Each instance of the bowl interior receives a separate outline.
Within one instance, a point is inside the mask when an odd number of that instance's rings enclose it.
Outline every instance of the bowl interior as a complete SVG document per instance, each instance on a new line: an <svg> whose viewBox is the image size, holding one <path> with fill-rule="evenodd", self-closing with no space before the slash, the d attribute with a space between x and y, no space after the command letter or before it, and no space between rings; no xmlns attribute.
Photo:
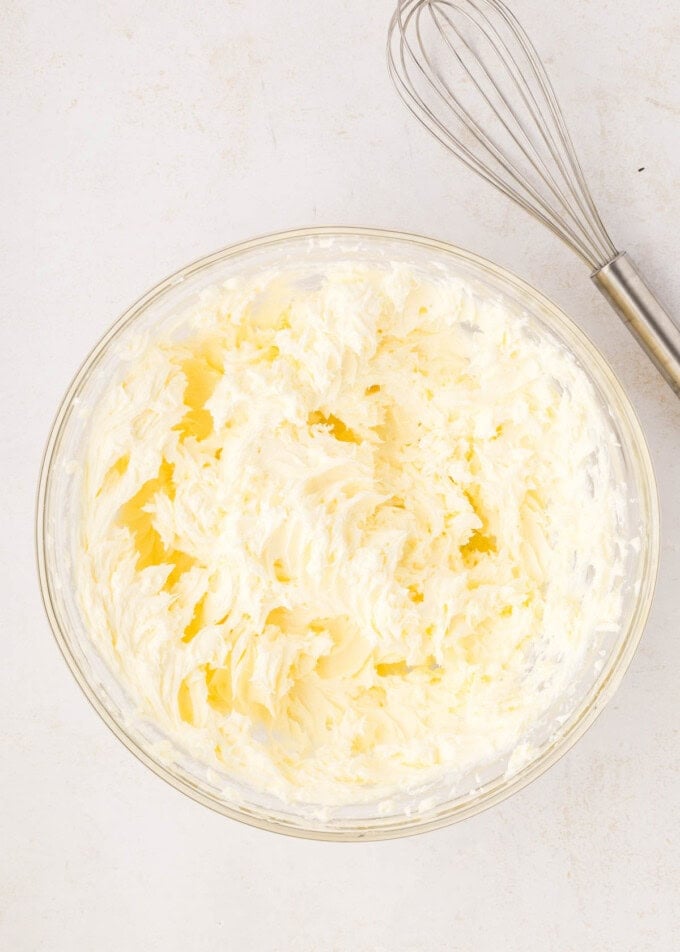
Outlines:
<svg viewBox="0 0 680 952"><path fill-rule="evenodd" d="M259 826L304 836L343 839L381 838L421 831L473 814L523 786L556 760L583 732L618 684L640 636L650 606L658 554L658 518L656 492L650 460L638 422L616 379L593 346L556 307L520 280L471 254L433 240L369 230L321 229L263 238L219 252L184 269L152 290L123 316L90 355L68 391L53 427L43 467L38 510L38 556L44 599L54 632L72 671L92 703L115 733L135 754L169 782L201 802L228 815ZM401 262L435 280L444 276L463 279L477 296L497 298L525 316L536 333L550 335L573 354L591 381L616 446L611 463L612 479L625 489L625 504L619 518L622 537L628 543L622 588L623 612L617 630L598 633L591 643L569 697L558 700L526 739L522 754L507 755L456 782L444 779L415 796L409 790L379 808L377 802L337 808L306 808L288 805L195 761L152 723L138 715L132 699L98 652L87 634L77 603L73 569L77 550L83 450L90 436L91 408L155 334L180 337L189 331L186 316L202 290L235 276L294 266L313 278L329 264L343 260L361 261L379 267Z"/></svg>

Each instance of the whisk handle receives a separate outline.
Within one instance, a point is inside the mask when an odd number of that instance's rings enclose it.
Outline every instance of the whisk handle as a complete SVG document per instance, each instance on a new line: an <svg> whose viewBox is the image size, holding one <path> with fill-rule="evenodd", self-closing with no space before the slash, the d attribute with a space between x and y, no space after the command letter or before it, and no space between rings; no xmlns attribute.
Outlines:
<svg viewBox="0 0 680 952"><path fill-rule="evenodd" d="M680 396L680 330L660 303L626 252L619 254L600 269L593 273L592 279L609 301L678 396Z"/></svg>

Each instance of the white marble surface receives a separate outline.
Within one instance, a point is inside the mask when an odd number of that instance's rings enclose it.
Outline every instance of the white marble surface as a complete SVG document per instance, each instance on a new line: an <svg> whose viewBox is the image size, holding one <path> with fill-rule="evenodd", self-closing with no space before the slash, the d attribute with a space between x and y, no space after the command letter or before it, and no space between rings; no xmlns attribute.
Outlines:
<svg viewBox="0 0 680 952"><path fill-rule="evenodd" d="M1 341L3 520L1 565L3 652L0 679L3 784L0 817L0 947L9 951L181 952L223 949L252 952L536 952L570 950L662 952L679 948L679 774L680 406L599 297L578 260L536 225L456 165L409 117L389 86L383 44L392 0L203 0L67 0L7 0L0 9L4 112ZM87 705L58 654L40 604L34 566L32 523L37 470L53 413L71 375L94 342L128 303L167 273L203 253L254 234L317 222L400 227L452 240L509 267L547 292L590 333L621 377L643 422L656 466L663 509L663 549L656 602L641 647L615 700L576 748L535 784L504 804L457 827L409 840L358 846L300 842L258 832L213 814L164 785L122 748ZM676 315L680 314L680 61L678 0L515 0L514 6L546 59L605 219L619 245L634 253Z"/></svg>

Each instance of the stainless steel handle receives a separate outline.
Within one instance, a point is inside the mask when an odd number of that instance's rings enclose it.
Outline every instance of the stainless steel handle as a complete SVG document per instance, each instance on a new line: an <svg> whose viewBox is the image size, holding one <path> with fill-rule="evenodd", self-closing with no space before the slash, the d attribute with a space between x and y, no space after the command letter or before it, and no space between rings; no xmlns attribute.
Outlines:
<svg viewBox="0 0 680 952"><path fill-rule="evenodd" d="M680 397L680 330L660 303L626 252L619 254L591 276L593 280L647 353L676 394Z"/></svg>

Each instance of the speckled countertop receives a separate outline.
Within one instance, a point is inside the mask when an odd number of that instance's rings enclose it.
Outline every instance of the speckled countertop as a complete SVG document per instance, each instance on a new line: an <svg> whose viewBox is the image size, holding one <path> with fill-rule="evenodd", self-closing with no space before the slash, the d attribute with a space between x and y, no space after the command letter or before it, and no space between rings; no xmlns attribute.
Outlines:
<svg viewBox="0 0 680 952"><path fill-rule="evenodd" d="M0 947L9 950L168 952L226 949L241 952L541 952L549 950L669 952L680 944L678 673L680 669L680 406L596 291L579 261L529 219L461 168L411 120L391 89L384 64L384 38L392 0L149 1L13 0L0 11L6 148L1 161L6 194L0 232L3 258L1 344L3 504L2 561L4 656L0 671L3 801L0 817ZM289 840L239 826L194 804L159 781L122 748L87 705L59 656L40 605L33 557L32 518L38 468L51 417L71 375L94 342L132 300L163 276L203 253L252 235L298 226L339 223L401 228L451 240L508 267L546 292L590 334L618 373L642 420L657 471L663 515L663 548L656 600L643 642L616 698L577 747L539 781L500 806L462 825L410 840L351 847ZM512 5L547 61L600 209L616 242L635 256L673 313L680 316L680 57L680 8L675 0L574 0L567 4L517 0Z"/></svg>

